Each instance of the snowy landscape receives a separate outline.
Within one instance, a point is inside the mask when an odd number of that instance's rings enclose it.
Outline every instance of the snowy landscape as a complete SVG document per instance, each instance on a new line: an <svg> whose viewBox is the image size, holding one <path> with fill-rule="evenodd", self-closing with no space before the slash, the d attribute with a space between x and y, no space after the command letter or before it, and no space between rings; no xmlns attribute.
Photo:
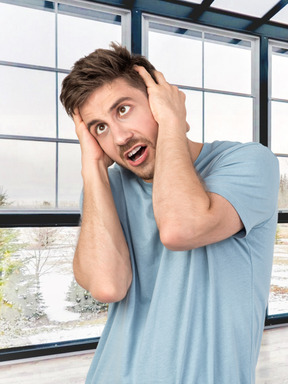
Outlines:
<svg viewBox="0 0 288 384"><path fill-rule="evenodd" d="M288 224L280 224L278 226L276 238L276 243L274 247L274 259L271 282L270 295L269 300L268 315L272 315L284 313L288 313Z"/></svg>
<svg viewBox="0 0 288 384"><path fill-rule="evenodd" d="M17 232L18 242L29 245L18 251L17 256L22 262L18 270L11 274L4 290L7 305L2 305L0 316L0 348L7 348L50 343L55 343L72 340L92 338L101 336L107 317L107 307L95 302L91 296L76 284L72 271L72 261L74 248L78 234L78 228L44 229L24 228ZM288 224L280 224L278 228L274 255L274 259L268 315L288 313ZM40 281L34 280L32 285L27 284L33 273L38 275Z"/></svg>

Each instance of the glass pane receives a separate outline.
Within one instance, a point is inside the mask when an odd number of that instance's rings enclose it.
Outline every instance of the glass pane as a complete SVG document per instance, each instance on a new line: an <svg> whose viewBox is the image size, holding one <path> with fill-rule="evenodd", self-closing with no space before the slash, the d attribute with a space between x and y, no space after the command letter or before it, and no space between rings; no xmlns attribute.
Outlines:
<svg viewBox="0 0 288 384"><path fill-rule="evenodd" d="M271 148L273 152L278 153L288 154L288 103L278 102L273 102L272 100L271 105Z"/></svg>
<svg viewBox="0 0 288 384"><path fill-rule="evenodd" d="M55 88L56 82L54 73L50 72L12 67L0 66L0 81L1 85L0 92L0 133L5 134L29 136L38 136L55 137L56 133L56 117L55 96L56 92Z"/></svg>
<svg viewBox="0 0 288 384"><path fill-rule="evenodd" d="M279 0L263 0L259 1L243 0L239 1L229 0L214 0L211 7L219 8L224 10L242 14L249 15L257 17L261 17L265 15L273 6L279 2Z"/></svg>
<svg viewBox="0 0 288 384"><path fill-rule="evenodd" d="M0 229L0 254L3 270L2 278L4 283L0 287L0 294L8 304L1 307L0 329L6 331L1 333L0 348L6 348L59 342L100 336L106 321L107 306L95 301L90 294L78 286L73 277L72 266L72 261L79 228L34 228ZM7 244L5 250L3 244Z"/></svg>
<svg viewBox="0 0 288 384"><path fill-rule="evenodd" d="M251 94L251 50L242 46L242 47L238 44L222 44L215 42L205 40L204 47L204 80L206 88L244 93ZM231 43L234 39L230 39Z"/></svg>
<svg viewBox="0 0 288 384"><path fill-rule="evenodd" d="M271 21L273 21L281 23L288 24L288 5L287 5L281 9L275 16L271 18Z"/></svg>
<svg viewBox="0 0 288 384"><path fill-rule="evenodd" d="M59 99L58 104L58 113L59 133L59 137L61 138L78 140L75 130L74 122L73 122L72 118L68 116L62 104ZM66 74L59 74L58 77L58 84L59 94L60 94L62 86L62 84L61 86L63 80L66 76Z"/></svg>
<svg viewBox="0 0 288 384"><path fill-rule="evenodd" d="M55 162L56 154L55 143L8 140L0 140L0 194L6 193L8 205L0 207L10 209L16 208L20 209L29 208L42 208L40 209L55 207Z"/></svg>
<svg viewBox="0 0 288 384"><path fill-rule="evenodd" d="M239 97L235 96L217 94L209 93L205 93L205 105L204 109L205 113L205 141L210 142L216 140L226 140L233 141L248 142L253 140L253 102L252 98Z"/></svg>
<svg viewBox="0 0 288 384"><path fill-rule="evenodd" d="M272 54L272 98L288 99L288 55L286 51L286 54Z"/></svg>
<svg viewBox="0 0 288 384"><path fill-rule="evenodd" d="M0 3L0 60L7 61L18 62L28 64L47 66L55 67L55 13L18 6Z"/></svg>
<svg viewBox="0 0 288 384"><path fill-rule="evenodd" d="M288 157L278 157L280 169L280 182L279 199L278 204L279 210L288 210Z"/></svg>
<svg viewBox="0 0 288 384"><path fill-rule="evenodd" d="M194 86L198 87L202 87L202 45L201 40L180 36L149 31L149 59L156 69L163 73L167 81L173 84Z"/></svg>
<svg viewBox="0 0 288 384"><path fill-rule="evenodd" d="M64 208L79 209L79 203L80 195L82 187L81 168L81 159L80 144L74 144L60 143L59 146L59 162L58 166L59 178L58 201L59 208Z"/></svg>
<svg viewBox="0 0 288 384"><path fill-rule="evenodd" d="M121 24L114 24L97 20L93 20L62 14L58 14L58 68L70 69L75 62L82 57L92 52L98 48L108 48L111 41L115 41L121 44Z"/></svg>
<svg viewBox="0 0 288 384"><path fill-rule="evenodd" d="M269 303L268 308L268 315L274 315L279 314L288 313L288 248L288 224L278 224L277 228L275 245L274 250L274 258L272 275L270 291Z"/></svg>
<svg viewBox="0 0 288 384"><path fill-rule="evenodd" d="M182 90L186 95L186 101L187 121L190 127L190 131L187 134L187 136L190 140L198 142L203 142L203 128L202 130L203 124L202 113L203 109L202 100L202 92L193 91L187 90Z"/></svg>

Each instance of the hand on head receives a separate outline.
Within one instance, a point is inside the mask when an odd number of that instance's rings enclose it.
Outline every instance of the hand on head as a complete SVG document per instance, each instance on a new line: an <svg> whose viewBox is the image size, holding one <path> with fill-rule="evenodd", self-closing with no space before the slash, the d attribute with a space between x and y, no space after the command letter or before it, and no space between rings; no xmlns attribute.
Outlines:
<svg viewBox="0 0 288 384"><path fill-rule="evenodd" d="M87 158L88 161L104 161L105 166L108 167L114 163L114 161L106 155L93 135L89 131L81 116L79 109L78 108L74 110L73 119L75 126L75 130L80 143L82 155L82 159Z"/></svg>
<svg viewBox="0 0 288 384"><path fill-rule="evenodd" d="M179 87L169 84L166 80L163 74L158 71L154 72L157 84L145 68L141 66L134 66L134 69L137 71L144 81L146 86L149 100L150 108L155 120L160 124L161 122L170 121L181 121L185 120L185 125L186 133L190 128L186 120L185 93L177 88Z"/></svg>

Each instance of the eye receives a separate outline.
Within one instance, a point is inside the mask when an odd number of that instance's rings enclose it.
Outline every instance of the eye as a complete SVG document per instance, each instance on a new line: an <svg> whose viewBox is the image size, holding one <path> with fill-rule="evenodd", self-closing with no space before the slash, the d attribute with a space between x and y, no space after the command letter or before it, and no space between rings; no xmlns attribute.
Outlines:
<svg viewBox="0 0 288 384"><path fill-rule="evenodd" d="M107 124L101 123L97 125L96 128L96 134L99 135L103 134L107 129L108 128Z"/></svg>
<svg viewBox="0 0 288 384"><path fill-rule="evenodd" d="M130 106L126 105L122 105L124 106L120 106L118 110L118 113L120 116L121 117L128 113L130 109Z"/></svg>

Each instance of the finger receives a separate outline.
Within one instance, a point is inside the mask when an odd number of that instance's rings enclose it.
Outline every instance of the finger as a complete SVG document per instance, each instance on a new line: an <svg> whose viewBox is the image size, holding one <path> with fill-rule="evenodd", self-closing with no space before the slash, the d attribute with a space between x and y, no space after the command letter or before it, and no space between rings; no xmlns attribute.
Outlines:
<svg viewBox="0 0 288 384"><path fill-rule="evenodd" d="M134 70L138 72L138 73L142 78L143 79L146 86L146 87L150 87L155 85L156 84L154 80L147 70L144 67L135 65L133 68L134 68Z"/></svg>
<svg viewBox="0 0 288 384"><path fill-rule="evenodd" d="M74 111L73 116L72 114L73 120L76 126L78 126L83 122L82 118L80 114L80 112L78 108L77 107Z"/></svg>
<svg viewBox="0 0 288 384"><path fill-rule="evenodd" d="M187 134L190 130L190 126L188 122L186 122L186 132Z"/></svg>
<svg viewBox="0 0 288 384"><path fill-rule="evenodd" d="M83 120L79 110L77 107L74 111L73 115L72 115L75 126L75 131L81 145L81 141L84 134L85 135L87 129L88 132L88 130Z"/></svg>
<svg viewBox="0 0 288 384"><path fill-rule="evenodd" d="M167 82L162 72L156 71L154 71L154 75L156 79L158 84L166 84Z"/></svg>
<svg viewBox="0 0 288 384"><path fill-rule="evenodd" d="M186 95L185 92L184 92L177 87L177 88L179 92L182 97L182 98L184 101L185 103L186 99Z"/></svg>

